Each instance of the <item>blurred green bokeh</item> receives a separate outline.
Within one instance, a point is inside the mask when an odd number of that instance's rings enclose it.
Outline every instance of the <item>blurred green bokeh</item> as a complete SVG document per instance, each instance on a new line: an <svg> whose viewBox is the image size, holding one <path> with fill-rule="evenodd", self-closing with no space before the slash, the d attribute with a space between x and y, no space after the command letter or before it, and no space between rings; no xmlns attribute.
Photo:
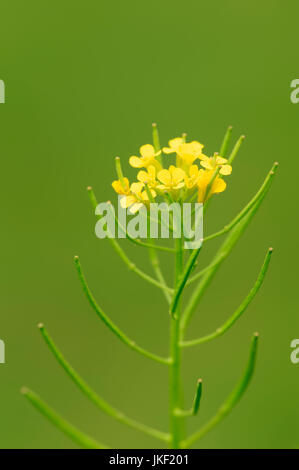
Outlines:
<svg viewBox="0 0 299 470"><path fill-rule="evenodd" d="M268 246L275 248L270 269L263 287L243 318L222 338L187 351L184 357L184 380L186 403L191 402L197 377L204 378L204 390L200 416L190 421L190 432L210 418L239 378L246 362L251 335L255 330L260 332L260 345L255 377L246 394L230 416L200 442L198 446L208 448L286 448L299 446L299 367L290 363L290 341L299 335L298 302L296 293L298 272L297 229L298 114L299 106L290 102L290 81L298 77L297 44L298 2L273 0L240 2L236 0L201 2L195 0L183 2L164 0L115 2L88 0L84 1L2 2L0 78L6 82L6 103L0 106L1 131L2 225L0 338L6 342L6 365L0 365L0 384L1 448L68 448L74 445L33 409L19 393L21 385L29 386L74 424L111 446L119 448L157 447L160 443L113 421L88 402L65 375L44 344L36 327L38 321L43 321L54 339L77 370L104 398L131 416L162 429L168 426L168 380L166 368L137 355L118 341L97 318L83 296L72 261L73 255L79 254L89 282L103 308L137 342L160 354L166 354L168 345L168 316L165 301L160 292L129 272L107 242L96 239L94 231L95 220L84 188L91 183L100 201L116 198L110 185L114 175L114 156L119 155L131 176L126 159L151 139L151 122L158 122L162 144L184 131L205 144L207 152L218 150L227 125L234 125L234 138L245 132L246 138L229 181L228 190L213 201L205 225L207 233L220 228L235 215L257 190L273 161L278 160L281 166L267 199L245 234L207 291L189 330L190 338L207 333L219 326L240 303L253 284ZM131 257L150 272L147 256L143 249L124 244ZM220 241L208 244L201 257L202 267L208 262ZM169 256L165 255L166 274L171 280L172 266Z"/></svg>

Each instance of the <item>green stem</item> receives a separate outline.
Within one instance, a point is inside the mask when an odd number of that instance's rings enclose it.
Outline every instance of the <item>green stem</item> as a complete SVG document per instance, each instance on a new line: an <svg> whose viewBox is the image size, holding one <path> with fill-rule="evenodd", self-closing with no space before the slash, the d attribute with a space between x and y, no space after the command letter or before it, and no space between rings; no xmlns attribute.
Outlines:
<svg viewBox="0 0 299 470"><path fill-rule="evenodd" d="M213 184L215 180L219 174L220 170L220 167L217 167L214 171L212 176L207 186L204 198L205 204L205 206L208 202L208 198ZM204 208L205 211L205 207Z"/></svg>
<svg viewBox="0 0 299 470"><path fill-rule="evenodd" d="M238 308L228 320L220 327L214 332L201 338L190 340L183 341L181 344L182 347L188 347L197 345L202 344L209 341L214 339L224 334L241 316L245 311L259 290L263 282L267 272L273 250L274 249L270 248L267 253L263 264L257 279L253 287L247 296Z"/></svg>
<svg viewBox="0 0 299 470"><path fill-rule="evenodd" d="M153 269L160 284L166 287L167 287L166 282L161 269L158 255L155 250L154 245L148 245L150 261L152 265ZM163 293L164 295L168 304L170 304L171 300L171 294L165 289L164 288Z"/></svg>
<svg viewBox="0 0 299 470"><path fill-rule="evenodd" d="M193 443L201 438L208 432L212 429L231 411L241 398L248 386L253 375L255 366L257 349L258 338L258 334L256 332L253 336L251 344L248 362L244 373L241 379L233 391L229 396L225 402L220 408L214 417L204 426L198 431L191 435L191 436L181 443L182 448L189 448Z"/></svg>
<svg viewBox="0 0 299 470"><path fill-rule="evenodd" d="M153 145L156 153L161 152L161 149L159 135L159 134L156 122L152 124L152 129ZM159 161L159 162L162 166L162 160L161 153L155 158Z"/></svg>
<svg viewBox="0 0 299 470"><path fill-rule="evenodd" d="M202 244L199 249L193 250L192 254L190 255L183 272L180 277L176 286L173 298L173 300L170 307L170 311L173 315L176 310L180 297L187 282L189 276L193 268L197 258L201 250L202 246Z"/></svg>
<svg viewBox="0 0 299 470"><path fill-rule="evenodd" d="M116 171L119 181L120 181L123 188L124 189L125 189L124 178L124 177L121 165L120 159L119 157L115 157L115 161Z"/></svg>
<svg viewBox="0 0 299 470"><path fill-rule="evenodd" d="M66 360L61 352L57 347L45 328L43 324L39 324L38 326L45 341L50 350L58 362L76 385L97 407L115 419L133 428L143 432L151 436L165 441L169 441L169 435L165 433L138 422L128 417L122 412L114 408L104 400L93 390L89 386L79 375Z"/></svg>
<svg viewBox="0 0 299 470"><path fill-rule="evenodd" d="M142 348L124 334L109 318L103 311L97 303L90 290L88 286L79 261L79 259L76 255L75 259L75 263L77 270L83 289L88 300L90 304L93 308L97 314L105 324L120 340L132 349L139 353L160 363L165 364L170 364L170 359L161 357L146 350Z"/></svg>
<svg viewBox="0 0 299 470"><path fill-rule="evenodd" d="M51 408L32 391L24 387L21 390L21 392L41 414L42 414L53 424L65 434L69 437L77 444L82 447L86 449L107 449L108 447L96 441L92 438L82 432L72 425L58 414Z"/></svg>
<svg viewBox="0 0 299 470"><path fill-rule="evenodd" d="M175 449L181 447L179 445L181 438L182 417L177 415L176 411L181 408L181 391L180 378L181 356L181 350L179 345L180 335L180 304L178 304L175 313L170 320L170 355L172 362L170 369L170 424L171 444L171 448ZM177 286L182 272L183 264L182 239L176 239L176 246L177 252L176 256L175 285Z"/></svg>
<svg viewBox="0 0 299 470"><path fill-rule="evenodd" d="M238 153L242 143L245 138L245 136L243 135L241 136L240 136L235 145L228 159L228 164L230 164L230 166L233 162Z"/></svg>

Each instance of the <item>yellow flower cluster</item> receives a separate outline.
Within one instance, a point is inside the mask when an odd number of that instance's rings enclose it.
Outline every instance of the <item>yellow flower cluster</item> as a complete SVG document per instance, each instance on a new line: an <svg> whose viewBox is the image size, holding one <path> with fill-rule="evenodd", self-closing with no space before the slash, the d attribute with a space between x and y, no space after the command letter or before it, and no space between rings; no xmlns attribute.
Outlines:
<svg viewBox="0 0 299 470"><path fill-rule="evenodd" d="M214 194L222 192L226 189L226 183L221 176L231 175L232 169L227 160L216 153L211 157L206 156L203 152L204 147L201 143L194 141L187 143L184 138L178 137L169 141L168 146L157 152L151 144L140 146L140 156L131 156L129 162L132 167L140 169L137 175L138 182L130 184L128 179L121 175L120 179L113 181L112 185L117 194L125 196L121 199L121 207L129 208L132 213L137 212L143 205L147 206L149 202L153 202L157 196L166 196L172 201L193 201L195 197L199 203L204 203ZM175 165L167 165L168 169L162 167L162 152L167 157L171 154L175 154L176 158ZM197 159L200 165L194 164Z"/></svg>

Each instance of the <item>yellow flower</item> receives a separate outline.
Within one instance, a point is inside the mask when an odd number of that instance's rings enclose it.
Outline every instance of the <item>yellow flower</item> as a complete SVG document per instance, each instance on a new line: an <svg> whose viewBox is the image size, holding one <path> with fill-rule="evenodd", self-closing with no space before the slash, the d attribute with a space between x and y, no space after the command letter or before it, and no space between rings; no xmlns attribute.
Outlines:
<svg viewBox="0 0 299 470"><path fill-rule="evenodd" d="M223 192L226 188L226 183L221 177L216 177L212 184L208 195L206 194L207 188L214 174L214 170L206 170L200 169L199 171L197 183L198 189L198 202L203 203L210 197L214 194Z"/></svg>
<svg viewBox="0 0 299 470"><path fill-rule="evenodd" d="M204 147L204 145L196 141L193 141L189 143L184 142L183 138L176 138L169 141L169 147L164 147L162 151L166 154L177 153L177 165L183 169L188 172L190 165L192 165L197 158L202 158L202 150Z"/></svg>
<svg viewBox="0 0 299 470"><path fill-rule="evenodd" d="M183 187L184 187L185 183L184 180L185 176L185 172L181 169L171 165L168 170L164 169L159 172L157 176L159 180L162 184L157 185L156 188L160 190L167 191L177 190Z"/></svg>
<svg viewBox="0 0 299 470"><path fill-rule="evenodd" d="M232 169L231 165L227 164L228 160L220 156L215 153L213 157L209 157L205 156L204 157L201 161L201 164L205 169L210 170L216 170L219 166L220 168L219 173L222 175L230 175L232 171Z"/></svg>
<svg viewBox="0 0 299 470"><path fill-rule="evenodd" d="M160 163L156 160L156 156L160 155L161 151L157 152L155 152L155 150L153 146L149 144L147 144L140 147L140 153L141 157L133 156L130 157L129 162L132 167L136 168L140 168L144 167L146 168L150 165L151 165L155 166L157 170L161 169L161 167Z"/></svg>
<svg viewBox="0 0 299 470"><path fill-rule="evenodd" d="M153 188L156 187L157 183L156 176L156 169L153 165L149 165L147 169L147 171L142 170L138 172L137 179L141 182L148 185L149 188Z"/></svg>
<svg viewBox="0 0 299 470"><path fill-rule="evenodd" d="M128 178L124 177L123 180L124 181L118 180L113 181L112 186L116 193L122 195L128 195L130 192L130 186Z"/></svg>
<svg viewBox="0 0 299 470"><path fill-rule="evenodd" d="M187 189L191 189L195 186L196 186L199 176L199 173L200 171L197 165L191 165L189 169L189 170L188 174L185 174L185 184Z"/></svg>
<svg viewBox="0 0 299 470"><path fill-rule="evenodd" d="M183 143L179 148L178 155L181 159L182 163L188 166L192 165L195 160L202 157L202 150L204 146L198 142L194 141L190 143Z"/></svg>
<svg viewBox="0 0 299 470"><path fill-rule="evenodd" d="M168 142L169 146L170 147L165 147L164 146L163 151L165 154L178 153L180 147L184 142L183 138L175 138L173 139L172 139Z"/></svg>
<svg viewBox="0 0 299 470"><path fill-rule="evenodd" d="M132 183L130 187L130 194L126 195L121 199L120 204L122 208L126 208L130 207L130 213L134 213L138 212L140 208L149 202L149 197L145 189L143 191L144 185L141 181L137 183ZM152 189L150 191L153 198L156 196L156 192Z"/></svg>

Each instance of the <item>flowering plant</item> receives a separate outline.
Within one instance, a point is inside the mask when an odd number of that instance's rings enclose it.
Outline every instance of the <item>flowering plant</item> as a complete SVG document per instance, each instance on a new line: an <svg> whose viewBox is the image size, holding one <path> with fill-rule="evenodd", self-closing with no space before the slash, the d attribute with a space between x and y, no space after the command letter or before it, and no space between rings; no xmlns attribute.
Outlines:
<svg viewBox="0 0 299 470"><path fill-rule="evenodd" d="M137 175L138 182L130 184L128 178L124 177L120 165L118 158L116 167L119 179L112 183L113 188L118 194L123 196L121 205L125 208L129 207L131 212L135 213L143 206L155 201L156 196L166 196L172 201L184 201L196 198L200 203L204 203L214 194L222 192L227 188L222 176L231 174L232 169L231 165L233 158L229 161L216 153L211 157L206 156L202 151L204 146L196 141L186 143L186 135L169 141L169 147L163 147L163 155L176 154L176 165L169 165L168 169L163 168L158 134L156 125L153 125L153 139L155 145L147 144L140 147L140 157L131 156L129 160L130 165L135 168L145 168L145 170L140 170ZM200 161L201 169L194 161Z"/></svg>
<svg viewBox="0 0 299 470"><path fill-rule="evenodd" d="M193 403L189 408L184 409L181 393L181 361L183 350L212 340L224 334L239 319L260 289L269 265L273 248L268 249L260 271L252 288L244 300L223 325L204 337L192 339L186 339L187 328L201 298L214 276L237 242L260 206L270 187L278 164L274 163L257 193L231 222L218 231L203 238L199 247L190 251L185 250L184 233L175 238L174 247L163 246L147 240L135 239L125 230L125 237L134 244L148 249L155 277L144 272L131 261L117 240L110 235L109 239L110 243L131 271L157 287L164 293L168 305L170 327L169 342L169 355L165 358L138 345L119 329L98 304L89 288L78 257L75 257L75 264L83 290L90 304L104 324L126 345L138 353L169 368L169 432L158 430L129 417L108 403L93 390L89 386L70 365L52 339L42 323L38 326L47 345L65 371L79 388L97 407L122 423L163 441L165 445L174 448L189 448L209 431L233 409L245 391L253 375L257 350L258 334L252 336L248 360L243 374L232 392L210 421L193 434L186 436L184 422L187 418L194 417L200 409L202 390L202 380L198 379L195 388ZM230 154L227 156L232 130L231 126L227 130L219 153L208 156L203 153L204 146L197 141L186 142L186 134L170 140L167 147L160 148L157 125L153 124L153 145L147 144L140 147L140 156L131 156L129 162L132 167L138 169L137 180L130 184L129 179L124 176L119 158L116 158L117 180L113 181L112 185L117 194L121 196L120 205L132 214L138 213L144 208L147 212L151 204L160 199L170 205L175 202L182 208L183 203L196 201L203 205L204 214L213 195L223 192L227 186L224 177L231 175L233 162L240 148L244 135L238 139ZM81 446L87 448L107 448L107 446L84 434L59 415L31 390L23 387L22 391L32 404L55 425ZM208 266L195 273L198 256L209 240L226 234L226 238ZM160 250L175 254L175 270L173 288L168 285L163 274L158 255ZM90 200L99 218L103 217L97 210L98 204L92 188L87 187ZM182 303L185 286L195 284L194 291L186 303ZM175 162L171 163L174 154Z"/></svg>

